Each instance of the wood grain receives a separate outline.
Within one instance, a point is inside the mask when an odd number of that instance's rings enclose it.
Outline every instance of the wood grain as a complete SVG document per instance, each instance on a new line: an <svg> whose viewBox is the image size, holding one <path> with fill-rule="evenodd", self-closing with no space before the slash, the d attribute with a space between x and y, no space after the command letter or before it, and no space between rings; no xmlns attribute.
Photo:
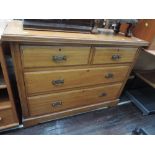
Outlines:
<svg viewBox="0 0 155 155"><path fill-rule="evenodd" d="M10 102L8 98L0 98L0 110L11 109L12 107ZM0 117L1 117L1 116L0 115Z"/></svg>
<svg viewBox="0 0 155 155"><path fill-rule="evenodd" d="M104 48L96 47L95 49L95 53L94 57L93 64L100 64L115 63L131 62L134 60L137 49L138 48L118 48L114 47ZM117 57L117 55L121 57L120 58L115 60L116 59L111 58L116 55Z"/></svg>
<svg viewBox="0 0 155 155"><path fill-rule="evenodd" d="M18 123L15 121L14 115L11 109L4 109L6 110L2 109L4 110L0 110L0 119L1 117L0 124L0 131L2 127L4 130L4 126L9 125L14 123Z"/></svg>
<svg viewBox="0 0 155 155"><path fill-rule="evenodd" d="M2 47L2 45L0 45L0 64L2 69L2 73L0 73L0 74L4 74L0 76L3 78L4 78L5 84L3 83L6 90L8 94L9 95L4 98L3 99L1 95L0 98L1 96L0 101L0 107L1 113L0 111L0 116L2 119L1 123L0 124L0 129L3 128L3 129L6 128L6 125L16 124L17 126L18 122L17 114L15 106L15 101L13 95L11 86L9 77L8 72L6 61L4 54L5 48ZM2 91L4 91L3 89Z"/></svg>
<svg viewBox="0 0 155 155"><path fill-rule="evenodd" d="M14 63L17 81L21 102L24 119L23 120L25 127L46 121L56 119L89 111L108 106L116 105L116 104L130 73L134 63L138 55L137 49L141 46L147 46L148 42L132 37L131 38L125 37L121 34L115 35L109 31L105 31L100 34L82 34L78 33L56 32L25 30L22 29L22 25L20 21L13 21L8 26L2 37L3 41L10 41ZM63 55L67 54L67 58L71 58L59 65L51 62L51 58L57 54L63 53ZM118 54L121 56L119 61L110 60L113 54ZM53 85L53 80L61 80L62 85L57 86ZM51 103L54 107L56 104L59 108L51 108ZM98 97L102 93L103 97Z"/></svg>
<svg viewBox="0 0 155 155"><path fill-rule="evenodd" d="M32 67L44 67L59 66L78 65L88 64L88 60L90 51L90 47L76 47L54 46L23 46L21 47L22 51L22 60L23 66L27 68ZM54 61L53 58L55 56L61 56L66 58L66 60L58 61Z"/></svg>
<svg viewBox="0 0 155 155"><path fill-rule="evenodd" d="M89 34L75 33L59 32L43 31L23 30L22 21L13 21L9 23L2 37L3 42L4 41L8 41L27 42L39 42L61 43L72 43L87 44L110 45L121 45L140 46L147 46L148 44L148 42L134 37L125 37L125 36L120 34L116 36L111 31L105 32L104 32L101 34Z"/></svg>
<svg viewBox="0 0 155 155"><path fill-rule="evenodd" d="M104 107L109 107L117 104L118 102L118 100L111 100L113 101L108 101L104 102L91 105L84 106L75 108L73 109L69 109L62 111L48 114L44 115L42 115L34 117L30 117L23 120L24 127L29 127L35 125L39 123L41 123L57 119L64 118L69 116L73 116L75 115L84 113L96 110L106 108Z"/></svg>
<svg viewBox="0 0 155 155"><path fill-rule="evenodd" d="M70 109L83 106L90 105L106 101L116 99L117 94L121 87L121 84L114 84L114 85L95 87L95 88L76 90L67 92L48 94L50 95L45 95L33 97L29 97L28 99L30 111L31 116L40 115L49 113L54 112L61 111L66 109ZM51 104L56 102L62 102L61 105L55 106L57 107L51 106L53 105Z"/></svg>
<svg viewBox="0 0 155 155"><path fill-rule="evenodd" d="M19 95L22 108L22 113L24 116L28 116L29 114L29 113L27 105L27 100L24 81L23 76L23 70L21 61L20 57L21 59L21 54L18 43L10 43L11 52L13 60L15 71L15 73L17 84Z"/></svg>
<svg viewBox="0 0 155 155"><path fill-rule="evenodd" d="M32 72L28 72L24 73L25 84L27 92L30 95L37 93L44 93L55 90L59 90L64 89L78 87L94 85L99 84L110 83L115 82L119 82L123 81L127 74L129 69L129 66L119 66L117 67L98 67L94 68L76 69L77 70L72 69L68 70L48 71ZM56 80L63 80L63 83L57 85L53 84L53 80L54 82ZM114 77L105 77L110 74L114 75L112 76Z"/></svg>
<svg viewBox="0 0 155 155"><path fill-rule="evenodd" d="M134 37L135 36L139 38L143 39L147 41L152 42L153 38L154 40L155 32L155 28L154 30L155 24L155 20L153 19L140 19L137 24L133 30Z"/></svg>
<svg viewBox="0 0 155 155"><path fill-rule="evenodd" d="M124 80L124 81L119 93L118 92L118 97L120 97L120 95L121 95L127 81L131 73L131 71L132 71L135 64L137 60L140 53L141 47L139 47L135 55L135 57L131 65L130 64L130 69L129 69L125 79Z"/></svg>

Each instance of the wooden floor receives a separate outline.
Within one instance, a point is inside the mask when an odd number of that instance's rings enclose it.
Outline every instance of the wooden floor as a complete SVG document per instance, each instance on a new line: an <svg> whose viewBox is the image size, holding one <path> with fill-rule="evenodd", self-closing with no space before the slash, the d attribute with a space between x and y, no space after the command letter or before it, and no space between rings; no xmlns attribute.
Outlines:
<svg viewBox="0 0 155 155"><path fill-rule="evenodd" d="M83 114L58 120L53 121L24 129L20 129L4 133L2 134L17 135L61 135L59 134L66 135L118 135L131 134L133 129L137 127L144 127L151 128L153 122L155 122L155 115L143 116L141 112L133 105L131 103L123 105L107 109L100 110Z"/></svg>

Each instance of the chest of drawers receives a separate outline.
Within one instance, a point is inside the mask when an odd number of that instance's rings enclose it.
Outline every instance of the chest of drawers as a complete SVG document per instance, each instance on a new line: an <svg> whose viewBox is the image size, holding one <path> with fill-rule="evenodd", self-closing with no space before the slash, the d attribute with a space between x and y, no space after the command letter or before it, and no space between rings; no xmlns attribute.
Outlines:
<svg viewBox="0 0 155 155"><path fill-rule="evenodd" d="M8 22L4 20L0 20L0 132L8 129L17 127L19 125L19 121L17 116L17 112L16 110L14 96L13 91L11 85L11 80L9 75L8 70L6 55L4 54L7 50L6 46L1 40L1 33L2 35L4 30L7 23Z"/></svg>
<svg viewBox="0 0 155 155"><path fill-rule="evenodd" d="M22 28L22 23L18 21L14 21L9 24L3 36L2 40L10 42L11 51L13 57L16 76L22 109L23 119L24 126L28 126L47 121L77 114L102 108L106 106L112 106L117 104L121 93L130 73L134 63L138 55L139 49L142 45L147 47L148 43L142 40L135 38L127 38L121 35L115 36L111 33L97 35L59 32L36 31L24 30Z"/></svg>

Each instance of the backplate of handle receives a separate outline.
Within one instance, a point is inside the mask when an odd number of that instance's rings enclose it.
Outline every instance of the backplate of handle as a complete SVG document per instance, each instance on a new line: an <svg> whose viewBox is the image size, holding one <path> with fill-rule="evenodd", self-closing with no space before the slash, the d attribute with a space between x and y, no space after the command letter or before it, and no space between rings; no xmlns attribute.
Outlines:
<svg viewBox="0 0 155 155"><path fill-rule="evenodd" d="M52 60L55 62L63 62L67 60L67 56L63 55L56 55L52 57Z"/></svg>
<svg viewBox="0 0 155 155"><path fill-rule="evenodd" d="M54 107L54 108L62 106L62 101L54 101L56 102L52 102L52 107Z"/></svg>
<svg viewBox="0 0 155 155"><path fill-rule="evenodd" d="M56 86L63 85L64 83L64 79L59 79L57 80L52 80L52 84Z"/></svg>
<svg viewBox="0 0 155 155"><path fill-rule="evenodd" d="M0 121L2 121L2 117L0 117Z"/></svg>
<svg viewBox="0 0 155 155"><path fill-rule="evenodd" d="M109 79L107 78L113 78L114 76L114 74L112 73L107 73L105 76L105 78Z"/></svg>
<svg viewBox="0 0 155 155"><path fill-rule="evenodd" d="M104 92L100 94L99 97L103 97L107 96L107 93Z"/></svg>
<svg viewBox="0 0 155 155"><path fill-rule="evenodd" d="M119 54L113 54L111 58L113 59L111 60L115 60L115 61L120 59L121 57L121 55Z"/></svg>

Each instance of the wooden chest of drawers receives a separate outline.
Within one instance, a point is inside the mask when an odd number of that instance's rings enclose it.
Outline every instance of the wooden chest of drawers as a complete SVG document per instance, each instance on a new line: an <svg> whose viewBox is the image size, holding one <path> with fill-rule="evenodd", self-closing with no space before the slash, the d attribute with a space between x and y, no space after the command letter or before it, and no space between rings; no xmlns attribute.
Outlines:
<svg viewBox="0 0 155 155"><path fill-rule="evenodd" d="M2 35L4 30L7 23L7 21L1 21L0 19L0 132L4 130L8 130L9 128L13 128L18 126L19 125L19 121L17 115L15 104L14 96L13 95L13 91L11 86L10 77L8 71L7 62L6 58L4 54L7 50L6 46L1 40L1 33Z"/></svg>
<svg viewBox="0 0 155 155"><path fill-rule="evenodd" d="M17 81L21 101L23 116L23 120L25 127L49 120L56 119L89 111L101 108L105 106L112 106L117 104L120 95L127 80L134 63L138 55L138 49L142 46L147 46L149 43L136 38L127 38L121 35L115 36L111 33L97 35L89 34L82 34L74 33L37 31L23 30L21 22L15 21L9 24L3 36L3 41L9 41L14 62Z"/></svg>

